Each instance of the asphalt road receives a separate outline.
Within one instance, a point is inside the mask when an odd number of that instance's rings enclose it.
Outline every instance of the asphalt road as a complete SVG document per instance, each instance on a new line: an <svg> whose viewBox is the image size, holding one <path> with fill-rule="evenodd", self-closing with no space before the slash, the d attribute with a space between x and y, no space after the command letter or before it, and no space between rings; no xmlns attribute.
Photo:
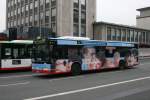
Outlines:
<svg viewBox="0 0 150 100"><path fill-rule="evenodd" d="M88 73L90 74L85 73L79 76L75 76L75 77L67 75L42 75L30 72L10 72L0 73L0 100L150 100L150 60L143 60L141 64L137 66L133 69L123 70L124 71L118 70L108 71L93 73Z"/></svg>

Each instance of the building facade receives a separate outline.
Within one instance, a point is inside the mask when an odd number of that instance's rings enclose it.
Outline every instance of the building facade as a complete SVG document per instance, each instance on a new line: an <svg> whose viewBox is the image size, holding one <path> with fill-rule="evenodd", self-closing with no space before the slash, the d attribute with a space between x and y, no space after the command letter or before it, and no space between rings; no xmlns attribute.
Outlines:
<svg viewBox="0 0 150 100"><path fill-rule="evenodd" d="M140 14L141 15L137 16L137 27L141 28L148 29L150 30L150 7L147 7L139 9L136 10L140 12Z"/></svg>
<svg viewBox="0 0 150 100"><path fill-rule="evenodd" d="M98 40L111 41L118 41L133 42L139 43L141 47L149 47L150 45L150 30L145 29L141 28L139 28L131 26L117 24L104 22L97 22L93 24L94 28L94 33L93 35L94 39Z"/></svg>
<svg viewBox="0 0 150 100"><path fill-rule="evenodd" d="M93 23L96 19L96 0L6 0L7 2L7 21L6 25L8 30L8 28L23 27L44 27L52 29L53 32L56 33L57 36L80 36L91 37L93 32L93 28L92 25Z"/></svg>

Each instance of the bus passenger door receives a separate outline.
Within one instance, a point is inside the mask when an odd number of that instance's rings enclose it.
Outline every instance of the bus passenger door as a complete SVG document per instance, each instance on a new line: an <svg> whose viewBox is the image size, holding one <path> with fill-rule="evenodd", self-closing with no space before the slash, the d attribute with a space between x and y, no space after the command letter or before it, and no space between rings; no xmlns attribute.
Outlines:
<svg viewBox="0 0 150 100"><path fill-rule="evenodd" d="M72 61L76 61L80 63L81 63L81 58L80 55L81 57L79 49L74 47L70 48L72 47L68 48L68 59Z"/></svg>
<svg viewBox="0 0 150 100"><path fill-rule="evenodd" d="M116 47L106 47L105 53L106 59L104 66L104 68L113 68L118 67L120 59L120 52L116 50Z"/></svg>

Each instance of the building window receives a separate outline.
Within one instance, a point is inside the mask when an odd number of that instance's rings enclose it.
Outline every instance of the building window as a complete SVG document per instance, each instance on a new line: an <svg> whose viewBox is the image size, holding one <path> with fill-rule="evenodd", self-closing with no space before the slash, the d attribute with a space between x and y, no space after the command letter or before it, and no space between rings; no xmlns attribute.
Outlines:
<svg viewBox="0 0 150 100"><path fill-rule="evenodd" d="M49 10L50 6L50 2L51 1L47 0L45 2L45 9L48 10Z"/></svg>
<svg viewBox="0 0 150 100"><path fill-rule="evenodd" d="M73 29L74 27L73 32L74 37L75 36L79 36L79 0L74 0L73 3L74 7L73 12L73 17L74 15L73 20Z"/></svg>
<svg viewBox="0 0 150 100"><path fill-rule="evenodd" d="M55 32L56 34L56 24L54 23L52 23L52 32Z"/></svg>
<svg viewBox="0 0 150 100"><path fill-rule="evenodd" d="M28 23L29 22L29 18L27 17L26 16L26 21L24 22Z"/></svg>
<svg viewBox="0 0 150 100"><path fill-rule="evenodd" d="M74 0L74 9L79 9L79 0Z"/></svg>
<svg viewBox="0 0 150 100"><path fill-rule="evenodd" d="M44 13L42 11L40 14L40 24L43 25L44 23Z"/></svg>
<svg viewBox="0 0 150 100"><path fill-rule="evenodd" d="M111 27L107 27L107 39L108 41L111 40Z"/></svg>
<svg viewBox="0 0 150 100"><path fill-rule="evenodd" d="M28 4L28 0L25 0L25 4Z"/></svg>
<svg viewBox="0 0 150 100"><path fill-rule="evenodd" d="M21 4L23 7L24 3L24 0L21 0Z"/></svg>
<svg viewBox="0 0 150 100"><path fill-rule="evenodd" d="M8 7L10 7L10 1L8 1Z"/></svg>
<svg viewBox="0 0 150 100"><path fill-rule="evenodd" d="M147 43L150 44L150 31L148 32L147 33Z"/></svg>
<svg viewBox="0 0 150 100"><path fill-rule="evenodd" d="M56 16L56 8L53 8L52 11L52 16Z"/></svg>
<svg viewBox="0 0 150 100"><path fill-rule="evenodd" d="M86 26L84 25L82 25L81 30L81 37L86 37Z"/></svg>
<svg viewBox="0 0 150 100"><path fill-rule="evenodd" d="M50 3L50 0L45 0L46 5L48 3Z"/></svg>
<svg viewBox="0 0 150 100"><path fill-rule="evenodd" d="M49 11L46 11L45 16L45 23L47 23L48 25L49 21L50 13Z"/></svg>
<svg viewBox="0 0 150 100"><path fill-rule="evenodd" d="M81 8L82 10L86 10L86 0L81 0Z"/></svg>
<svg viewBox="0 0 150 100"><path fill-rule="evenodd" d="M34 18L35 21L38 21L38 15L35 15Z"/></svg>
<svg viewBox="0 0 150 100"><path fill-rule="evenodd" d="M22 14L24 11L24 5L21 9Z"/></svg>
<svg viewBox="0 0 150 100"><path fill-rule="evenodd" d="M52 8L56 7L56 0L51 0L51 6Z"/></svg>
<svg viewBox="0 0 150 100"><path fill-rule="evenodd" d="M116 35L117 41L121 41L121 29L118 28L117 30L117 34Z"/></svg>
<svg viewBox="0 0 150 100"><path fill-rule="evenodd" d="M33 3L30 3L30 10L33 9Z"/></svg>
<svg viewBox="0 0 150 100"><path fill-rule="evenodd" d="M126 29L122 29L122 41L126 41Z"/></svg>
<svg viewBox="0 0 150 100"><path fill-rule="evenodd" d="M18 8L17 11L18 14L22 13L21 12L20 8Z"/></svg>
<svg viewBox="0 0 150 100"><path fill-rule="evenodd" d="M86 0L74 0L73 3L74 7L73 12L74 16L73 20L73 24L75 29L74 30L74 35L77 36L81 35L82 36L86 36ZM81 16L78 15L82 14L81 15ZM78 30L78 32L75 31ZM77 23L78 25L76 25ZM78 28L76 27L78 26Z"/></svg>
<svg viewBox="0 0 150 100"><path fill-rule="evenodd" d="M142 32L142 42L145 43L146 37L145 39L146 33L147 32Z"/></svg>
<svg viewBox="0 0 150 100"><path fill-rule="evenodd" d="M16 20L15 19L14 24L15 28L17 24Z"/></svg>
<svg viewBox="0 0 150 100"><path fill-rule="evenodd" d="M130 30L127 30L127 41L130 42Z"/></svg>
<svg viewBox="0 0 150 100"><path fill-rule="evenodd" d="M18 18L17 23L17 25L20 25L20 18Z"/></svg>
<svg viewBox="0 0 150 100"><path fill-rule="evenodd" d="M22 18L21 23L23 26L24 22L24 18Z"/></svg>
<svg viewBox="0 0 150 100"><path fill-rule="evenodd" d="M11 27L13 27L13 22L11 22Z"/></svg>
<svg viewBox="0 0 150 100"><path fill-rule="evenodd" d="M78 24L74 24L74 28L73 35L75 36L79 36L79 28Z"/></svg>
<svg viewBox="0 0 150 100"><path fill-rule="evenodd" d="M86 14L87 13L83 12L81 14L81 22L82 24L86 24Z"/></svg>
<svg viewBox="0 0 150 100"><path fill-rule="evenodd" d="M57 22L56 23L57 9L56 9L56 0L51 0L51 27L53 32L55 33L57 32ZM47 16L47 19L49 19L48 16ZM47 14L47 15L49 15Z"/></svg>
<svg viewBox="0 0 150 100"><path fill-rule="evenodd" d="M14 2L14 0L11 1L11 6L13 6Z"/></svg>
<svg viewBox="0 0 150 100"><path fill-rule="evenodd" d="M17 6L20 7L20 5L21 1L19 0L17 0Z"/></svg>
<svg viewBox="0 0 150 100"><path fill-rule="evenodd" d="M52 22L56 22L56 8L52 8L51 15L51 20Z"/></svg>
<svg viewBox="0 0 150 100"><path fill-rule="evenodd" d="M134 42L134 30L130 30L131 42Z"/></svg>
<svg viewBox="0 0 150 100"><path fill-rule="evenodd" d="M35 0L34 6L35 8L38 7L38 2L39 1Z"/></svg>
<svg viewBox="0 0 150 100"><path fill-rule="evenodd" d="M139 42L142 43L142 32L139 31L138 34L139 38Z"/></svg>
<svg viewBox="0 0 150 100"><path fill-rule="evenodd" d="M44 8L43 4L44 6L44 0L40 0L40 11L43 11L44 10L43 6Z"/></svg>
<svg viewBox="0 0 150 100"><path fill-rule="evenodd" d="M116 28L113 28L112 31L112 39L115 40L116 40Z"/></svg>
<svg viewBox="0 0 150 100"><path fill-rule="evenodd" d="M30 16L29 22L29 26L32 26L33 16Z"/></svg>
<svg viewBox="0 0 150 100"><path fill-rule="evenodd" d="M84 35L86 38L86 0L80 0L81 4L81 12L80 10L81 14L81 20L80 18L81 22L81 36L82 34L82 29L84 25L84 31L85 29Z"/></svg>
<svg viewBox="0 0 150 100"><path fill-rule="evenodd" d="M79 21L79 12L76 10L74 10L74 23L78 23Z"/></svg>
<svg viewBox="0 0 150 100"><path fill-rule="evenodd" d="M135 31L135 42L138 42L138 31Z"/></svg>
<svg viewBox="0 0 150 100"><path fill-rule="evenodd" d="M150 43L149 42L149 34L150 33L146 32L146 44Z"/></svg>

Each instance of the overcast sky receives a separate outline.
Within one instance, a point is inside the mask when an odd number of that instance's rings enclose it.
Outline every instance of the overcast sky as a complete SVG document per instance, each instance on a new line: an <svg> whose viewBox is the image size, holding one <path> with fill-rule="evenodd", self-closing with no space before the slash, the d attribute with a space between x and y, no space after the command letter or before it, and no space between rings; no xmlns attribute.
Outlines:
<svg viewBox="0 0 150 100"><path fill-rule="evenodd" d="M132 25L136 25L136 15L139 15L139 12L136 11L136 9L150 6L150 0L97 0L97 21L104 21L114 23L121 24Z"/></svg>
<svg viewBox="0 0 150 100"><path fill-rule="evenodd" d="M102 21L114 23L121 24L132 25L136 25L136 15L140 14L136 11L136 9L150 6L150 0L97 0L97 21ZM6 18L6 14L5 11L6 13L5 7L6 9L6 0L0 0L0 32L4 30L6 26L5 24L6 22L5 16Z"/></svg>

